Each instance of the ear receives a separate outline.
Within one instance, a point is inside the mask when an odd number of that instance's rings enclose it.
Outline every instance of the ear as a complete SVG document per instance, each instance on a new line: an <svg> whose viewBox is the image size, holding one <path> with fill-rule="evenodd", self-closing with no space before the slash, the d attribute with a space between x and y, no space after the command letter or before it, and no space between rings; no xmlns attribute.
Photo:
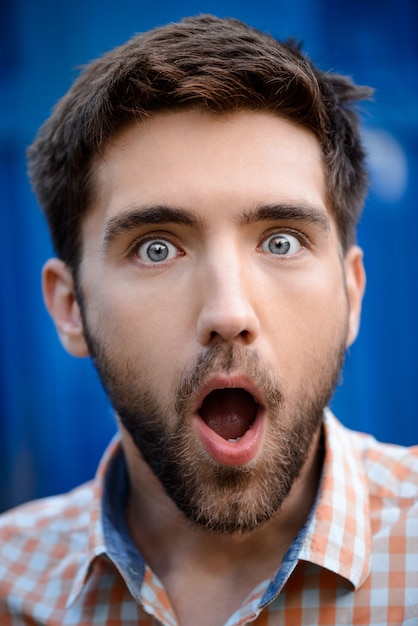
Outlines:
<svg viewBox="0 0 418 626"><path fill-rule="evenodd" d="M349 308L348 333L347 338L347 348L355 341L358 334L360 322L362 302L366 283L366 276L363 261L363 251L357 246L351 246L347 252L344 259L344 264L347 296Z"/></svg>
<svg viewBox="0 0 418 626"><path fill-rule="evenodd" d="M55 324L59 337L64 348L73 356L82 357L88 356L89 352L84 337L83 326L79 306L76 299L73 278L71 272L64 262L57 258L50 258L44 266L42 276L42 286L45 305Z"/></svg>

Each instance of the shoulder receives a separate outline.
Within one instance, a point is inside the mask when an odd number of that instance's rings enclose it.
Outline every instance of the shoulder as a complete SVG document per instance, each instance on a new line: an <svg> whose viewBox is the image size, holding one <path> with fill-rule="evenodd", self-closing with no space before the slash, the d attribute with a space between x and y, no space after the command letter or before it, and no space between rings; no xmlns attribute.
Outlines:
<svg viewBox="0 0 418 626"><path fill-rule="evenodd" d="M373 550L375 554L398 555L398 567L400 559L404 559L405 576L414 577L413 585L416 585L416 574L410 571L410 564L414 563L413 567L415 571L418 555L418 446L406 447L378 442L373 437L357 433L349 433L354 442L359 455L368 495L368 513L373 540Z"/></svg>
<svg viewBox="0 0 418 626"><path fill-rule="evenodd" d="M49 616L54 623L62 623L62 617L65 605L77 581L85 575L90 559L91 543L97 521L94 482L83 485L67 494L38 500L18 507L0 516L0 623L13 616L20 616L22 621L44 623L45 616Z"/></svg>
<svg viewBox="0 0 418 626"><path fill-rule="evenodd" d="M371 435L351 430L340 423L329 410L324 417L328 443L336 460L333 470L342 473L351 489L361 490L368 502L369 516L375 520L374 530L380 525L396 523L406 524L410 532L418 537L418 446L409 447L379 442ZM357 482L353 483L353 476L357 476Z"/></svg>
<svg viewBox="0 0 418 626"><path fill-rule="evenodd" d="M93 495L93 483L88 483L66 494L42 499L25 504L0 515L0 573L5 566L10 566L24 557L30 555L33 559L36 554L43 555L42 558L62 558L65 554L86 544L91 514L90 505Z"/></svg>
<svg viewBox="0 0 418 626"><path fill-rule="evenodd" d="M347 431L357 450L367 478L370 494L376 497L418 500L418 446L407 447L379 442L373 436L351 431Z"/></svg>

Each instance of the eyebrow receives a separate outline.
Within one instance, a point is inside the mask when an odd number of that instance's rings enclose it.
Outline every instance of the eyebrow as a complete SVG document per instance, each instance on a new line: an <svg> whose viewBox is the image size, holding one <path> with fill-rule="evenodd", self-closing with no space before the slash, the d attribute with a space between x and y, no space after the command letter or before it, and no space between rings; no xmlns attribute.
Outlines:
<svg viewBox="0 0 418 626"><path fill-rule="evenodd" d="M329 232L330 228L330 222L328 213L324 208L301 201L296 203L276 203L257 207L253 210L244 212L241 217L240 224L245 225L263 221L298 221L310 224L317 225L322 230Z"/></svg>
<svg viewBox="0 0 418 626"><path fill-rule="evenodd" d="M143 206L135 205L126 209L121 213L109 219L105 226L103 241L103 248L107 249L116 238L143 226L169 224L177 224L195 228L204 231L204 221L192 211L187 209L163 205ZM252 210L242 212L238 219L239 224L243 226L265 221L300 221L305 223L318 225L322 230L328 232L330 228L329 218L326 210L320 207L303 202L294 203L277 203L259 206Z"/></svg>
<svg viewBox="0 0 418 626"><path fill-rule="evenodd" d="M127 209L120 214L113 217L106 223L103 241L103 248L108 248L116 238L137 228L148 225L172 224L178 224L203 229L203 223L201 219L191 211L180 208L161 205L147 207L135 206Z"/></svg>

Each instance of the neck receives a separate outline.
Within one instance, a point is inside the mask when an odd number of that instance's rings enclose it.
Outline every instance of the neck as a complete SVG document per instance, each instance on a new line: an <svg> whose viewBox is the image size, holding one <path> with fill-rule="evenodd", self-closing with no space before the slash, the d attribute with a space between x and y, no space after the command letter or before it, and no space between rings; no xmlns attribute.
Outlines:
<svg viewBox="0 0 418 626"><path fill-rule="evenodd" d="M260 573L250 576L258 578L255 584L271 576L280 565L282 558L306 520L316 496L323 461L320 443L321 432L318 432L302 471L278 513L271 519L252 532L236 534L220 534L195 525L186 519L166 493L161 484L144 461L140 458L129 437L123 432L123 445L127 460L131 484L127 515L129 530L134 542L149 566L163 581L180 567L184 570L190 569L197 574L203 563L206 572L212 567L218 572L241 573L245 570Z"/></svg>

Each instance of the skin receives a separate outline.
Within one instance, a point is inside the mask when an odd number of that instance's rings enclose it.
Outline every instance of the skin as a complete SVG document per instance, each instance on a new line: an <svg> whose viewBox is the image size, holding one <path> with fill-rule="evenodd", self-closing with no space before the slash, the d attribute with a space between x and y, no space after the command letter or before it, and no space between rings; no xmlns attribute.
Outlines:
<svg viewBox="0 0 418 626"><path fill-rule="evenodd" d="M304 389L320 384L324 363L342 347L350 345L357 335L365 281L361 250L355 245L342 255L335 222L328 205L319 145L312 133L270 113L244 111L222 116L190 110L182 112L159 114L114 136L96 170L96 199L83 224L83 255L79 274L84 303L84 316L80 311L69 269L58 259L50 259L44 268L43 287L46 304L55 322L64 347L75 356L87 356L86 325L119 371L129 369L159 401L167 428L177 429L174 412L176 387L183 374L214 347L256 353L263 367L278 381L286 406L279 415L263 414L256 452L229 457L222 443L215 440L212 458L195 409L208 389L198 390L185 414L188 454L197 458L207 481L212 464L240 466L241 460L261 476L270 453L269 444L277 419L292 433L292 409ZM315 498L321 467L318 428L314 430L303 467L283 503L269 521L246 533L215 533L188 522L139 453L127 430L120 424L131 483L128 522L134 541L163 583L181 624L223 624L254 586L272 575L293 538L303 524ZM250 375L235 364L232 372L218 371L207 374L206 386L251 386ZM158 225L140 222L137 216L162 205L193 217L189 224L167 221ZM151 262L146 252L151 239L168 243L169 256L162 262ZM286 255L279 255L268 246L272 235L284 235L291 247ZM283 207L278 211L259 211L260 207ZM193 599L206 589L198 608ZM255 489L246 495L250 501Z"/></svg>

